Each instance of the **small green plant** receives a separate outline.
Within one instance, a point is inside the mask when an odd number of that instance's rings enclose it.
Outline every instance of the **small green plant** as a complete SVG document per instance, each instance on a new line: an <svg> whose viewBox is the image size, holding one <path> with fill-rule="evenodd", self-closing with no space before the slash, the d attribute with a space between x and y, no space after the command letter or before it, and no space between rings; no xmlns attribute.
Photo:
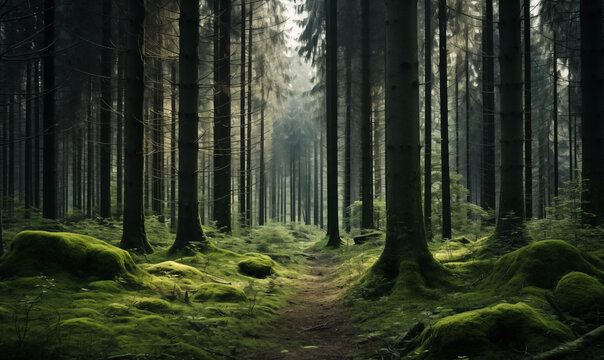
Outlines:
<svg viewBox="0 0 604 360"><path fill-rule="evenodd" d="M36 296L28 295L19 300L14 309L13 316L13 323L17 341L18 348L22 348L26 341L30 333L33 312L40 310L35 306L39 304L45 294L46 294L55 286L53 278L48 277L41 273L37 278L40 282L34 286L41 291Z"/></svg>

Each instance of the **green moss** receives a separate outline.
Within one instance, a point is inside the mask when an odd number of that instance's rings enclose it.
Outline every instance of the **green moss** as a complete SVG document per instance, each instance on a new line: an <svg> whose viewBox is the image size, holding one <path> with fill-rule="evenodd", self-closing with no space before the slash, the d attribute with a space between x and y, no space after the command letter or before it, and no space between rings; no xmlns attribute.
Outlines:
<svg viewBox="0 0 604 360"><path fill-rule="evenodd" d="M131 311L129 307L123 304L119 303L110 303L112 304L108 304L104 311L105 314L110 317L127 316L133 315Z"/></svg>
<svg viewBox="0 0 604 360"><path fill-rule="evenodd" d="M119 277L132 281L138 281L144 273L133 261L128 252L111 245L105 242L88 236L70 233L52 233L40 231L23 231L15 236L11 244L10 250L5 256L0 264L0 275L36 275L40 273L66 272L79 277L93 277L98 279L109 280Z"/></svg>
<svg viewBox="0 0 604 360"><path fill-rule="evenodd" d="M165 346L163 350L167 353L179 359L184 359L207 360L212 360L216 358L208 353L208 352L191 345L183 342L178 342L180 343L170 344Z"/></svg>
<svg viewBox="0 0 604 360"><path fill-rule="evenodd" d="M561 277L572 271L579 271L596 276L600 278L604 277L604 263L595 258L583 253L573 246L563 241L557 240L546 240L533 243L501 257L495 264L492 272L481 285L481 288L497 289L500 293L510 293L528 286L535 286L545 289L552 289Z"/></svg>
<svg viewBox="0 0 604 360"><path fill-rule="evenodd" d="M248 253L244 255L246 258L238 263L238 267L240 272L245 275L258 278L264 278L272 274L273 274L273 270L274 262L267 256L259 254L253 253Z"/></svg>
<svg viewBox="0 0 604 360"><path fill-rule="evenodd" d="M88 288L92 290L97 290L110 293L119 293L124 290L123 289L120 285L120 284L112 280L100 280L102 281L97 281L91 282L88 284Z"/></svg>
<svg viewBox="0 0 604 360"><path fill-rule="evenodd" d="M487 308L466 312L443 318L422 332L418 339L420 345L409 357L413 359L435 360L440 359L453 359L464 356L474 359L508 359L515 356L514 349L519 352L538 353L551 348L562 342L573 338L571 330L563 324L555 320L549 319L524 303L510 304L504 303Z"/></svg>
<svg viewBox="0 0 604 360"><path fill-rule="evenodd" d="M173 261L166 261L156 264L150 265L145 268L148 273L159 275L165 275L181 277L194 277L201 276L202 272L193 267L186 265Z"/></svg>
<svg viewBox="0 0 604 360"><path fill-rule="evenodd" d="M459 237L455 237L449 240L452 242L455 242L463 244L469 244L473 242L467 237L465 236L457 236Z"/></svg>
<svg viewBox="0 0 604 360"><path fill-rule="evenodd" d="M144 310L156 313L168 313L174 311L170 303L164 300L156 298L142 298L134 303L135 307L141 310Z"/></svg>
<svg viewBox="0 0 604 360"><path fill-rule="evenodd" d="M108 327L90 318L86 317L79 318L74 318L66 320L61 322L61 328L73 334L84 335L90 336L92 334L97 337L108 336L112 334L112 330Z"/></svg>
<svg viewBox="0 0 604 360"><path fill-rule="evenodd" d="M240 289L233 286L229 285L214 283L208 283L202 285L194 296L194 300L202 302L208 301L229 302L239 302L248 300L245 293Z"/></svg>
<svg viewBox="0 0 604 360"><path fill-rule="evenodd" d="M0 306L0 320L4 320L9 319L10 315L11 315L11 311L2 306Z"/></svg>
<svg viewBox="0 0 604 360"><path fill-rule="evenodd" d="M584 273L578 272L571 272L562 277L555 288L555 295L557 303L561 309L575 315L582 315L592 312L604 310L604 285L594 278Z"/></svg>

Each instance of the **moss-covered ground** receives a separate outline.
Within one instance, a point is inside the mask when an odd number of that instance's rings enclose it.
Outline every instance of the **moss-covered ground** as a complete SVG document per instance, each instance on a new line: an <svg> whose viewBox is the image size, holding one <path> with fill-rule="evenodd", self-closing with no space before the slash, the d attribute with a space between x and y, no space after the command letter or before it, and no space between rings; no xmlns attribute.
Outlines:
<svg viewBox="0 0 604 360"><path fill-rule="evenodd" d="M3 234L9 246L0 263L0 346L3 359L256 359L276 358L291 359L526 359L577 338L603 324L604 270L601 248L589 252L561 240L539 241L500 257L484 257L481 250L486 240L470 236L429 243L433 256L446 270L444 282L416 292L396 287L380 296L367 293L362 285L365 276L382 251L385 236L376 236L360 245L355 245L352 237L343 236L343 247L326 250L324 232L315 227L299 225L269 225L226 236L209 227L205 231L215 247L203 253L193 251L171 254L167 251L175 238L166 225L151 217L147 223L148 237L156 252L148 256L129 254L115 247L120 242L120 222L76 218L56 223L33 218L26 223L12 223ZM602 340L560 359L600 359L604 350ZM53 234L34 230L51 230Z"/></svg>

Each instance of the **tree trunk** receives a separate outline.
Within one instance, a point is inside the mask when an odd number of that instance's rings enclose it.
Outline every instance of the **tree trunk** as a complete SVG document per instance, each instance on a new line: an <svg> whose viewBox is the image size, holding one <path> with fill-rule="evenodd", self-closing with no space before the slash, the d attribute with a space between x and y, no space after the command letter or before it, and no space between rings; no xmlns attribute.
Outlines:
<svg viewBox="0 0 604 360"><path fill-rule="evenodd" d="M123 42L122 38L126 36L125 29L125 20L120 16L119 23L119 34L118 63L117 86L117 116L116 120L117 134L116 165L116 175L117 179L116 190L116 213L118 217L122 215L123 203L123 132L124 116L123 112L124 98L124 69Z"/></svg>
<svg viewBox="0 0 604 360"><path fill-rule="evenodd" d="M524 79L525 83L524 90L524 113L525 163L524 181L525 191L525 215L528 220L532 218L533 197L532 194L532 141L532 110L531 55L531 35L530 28L531 24L530 13L530 0L524 0L524 63Z"/></svg>
<svg viewBox="0 0 604 360"><path fill-rule="evenodd" d="M153 249L146 238L143 195L144 187L144 159L143 146L145 138L145 127L143 115L144 97L145 32L144 28L145 16L145 2L137 0L128 0L128 14L129 18L128 25L127 56L125 99L125 143L124 202L123 235L119 246L125 249L134 249L138 252L151 253Z"/></svg>
<svg viewBox="0 0 604 360"><path fill-rule="evenodd" d="M370 28L369 24L370 14L370 9L369 0L361 0L361 18L362 47L361 70L362 74L361 113L362 118L361 133L362 168L361 179L362 212L361 217L361 229L370 229L374 228L373 215L373 174L372 141L371 104L371 87L370 78L371 64L369 36ZM315 161L317 156L315 150Z"/></svg>
<svg viewBox="0 0 604 360"><path fill-rule="evenodd" d="M601 1L581 0L580 5L581 41L582 101L582 177L587 180L586 190L583 196L583 210L594 216L585 216L585 222L595 225L604 223L604 166L604 114L604 46L602 40L602 10L603 6Z"/></svg>
<svg viewBox="0 0 604 360"><path fill-rule="evenodd" d="M172 230L176 229L177 222L176 213L177 204L176 193L176 154L177 148L176 125L176 117L177 113L176 106L177 86L176 77L176 66L172 63L171 70L172 93L171 96L171 140L170 163L170 197L171 201L170 226Z"/></svg>
<svg viewBox="0 0 604 360"><path fill-rule="evenodd" d="M158 217L159 222L164 222L164 183L163 179L164 173L163 165L164 157L164 143L163 131L164 101L163 78L163 65L161 59L157 58L154 60L155 70L155 83L153 87L154 91L153 96L153 102L152 127L151 126L152 135L152 210ZM158 35L156 41L161 45L161 35Z"/></svg>
<svg viewBox="0 0 604 360"><path fill-rule="evenodd" d="M425 112L424 153L424 220L427 238L432 240L432 226L431 222L432 210L432 179L431 174L432 168L431 164L432 140L432 85L433 87L432 60L433 35L432 30L432 0L425 0L425 68L425 87L424 91L425 101ZM376 154L376 157L380 155Z"/></svg>
<svg viewBox="0 0 604 360"><path fill-rule="evenodd" d="M26 105L25 124L25 146L24 159L25 171L24 175L25 187L25 201L24 205L26 210L24 216L29 219L29 211L32 201L31 197L32 193L32 123L33 119L32 108L32 61L27 61L26 78L26 96L25 101Z"/></svg>
<svg viewBox="0 0 604 360"><path fill-rule="evenodd" d="M100 146L100 156L99 160L100 166L100 218L111 218L111 173L112 169L111 162L111 114L113 105L111 95L111 80L113 68L111 31L112 19L112 0L103 0L102 5L102 31L101 71L100 86L101 91L100 110L100 136L99 140Z"/></svg>
<svg viewBox="0 0 604 360"><path fill-rule="evenodd" d="M554 27L553 32L553 57L552 61L553 79L553 124L554 166L553 170L554 172L554 177L553 181L554 185L554 196L558 197L559 179L559 167L558 128L558 82L557 59L557 55L556 30Z"/></svg>
<svg viewBox="0 0 604 360"><path fill-rule="evenodd" d="M520 8L519 2L515 1L500 2L500 18L499 25L500 43L501 113L501 172L499 209L495 234L499 241L498 246L505 246L509 249L524 245L526 238L524 226L523 156L523 140L522 67L522 54L520 36L521 29Z"/></svg>
<svg viewBox="0 0 604 360"><path fill-rule="evenodd" d="M416 1L404 1L386 0L386 152L386 182L387 230L384 250L366 278L367 289L371 289L378 295L382 295L395 285L416 290L427 285L436 285L433 281L440 274L434 270L439 268L427 248L422 208L419 126L419 94Z"/></svg>
<svg viewBox="0 0 604 360"><path fill-rule="evenodd" d="M451 211L450 188L449 159L448 113L447 68L446 26L447 21L446 6L446 0L439 0L439 63L440 85L441 146L442 190L442 235L443 239L451 239Z"/></svg>
<svg viewBox="0 0 604 360"><path fill-rule="evenodd" d="M217 71L218 75L218 83L215 84L217 95L215 107L214 132L214 217L217 226L222 232L231 233L231 115L230 72L230 40L231 18L231 0L219 0L219 38Z"/></svg>
<svg viewBox="0 0 604 360"><path fill-rule="evenodd" d="M246 185L246 217L249 227L252 223L252 166L251 168L252 160L252 148L251 144L252 130L252 113L253 109L252 96L252 65L253 43L253 10L254 8L252 3L249 10L249 26L248 37L247 86L247 144L246 148L247 152L246 176L247 180Z"/></svg>
<svg viewBox="0 0 604 360"><path fill-rule="evenodd" d="M465 123L466 147L465 151L466 159L466 187L468 191L467 198L467 203L472 203L471 171L470 152L470 77L469 58L470 54L469 49L469 38L468 29L466 26L466 30L465 37L466 35L465 46L466 51L465 56L465 97L466 125Z"/></svg>
<svg viewBox="0 0 604 360"><path fill-rule="evenodd" d="M55 113L55 95L54 62L55 36L54 30L55 26L54 22L55 0L44 0L44 32L43 30L45 55L43 62L44 69L43 73L44 81L44 107L43 111L44 127L43 190L43 210L42 217L50 219L57 219L57 199L56 166L55 135L56 130Z"/></svg>
<svg viewBox="0 0 604 360"><path fill-rule="evenodd" d="M318 168L319 160L318 143L317 139L313 140L314 155L313 159L314 173L313 210L313 225L319 226L319 178L318 180L319 174L319 166Z"/></svg>
<svg viewBox="0 0 604 360"><path fill-rule="evenodd" d="M495 110L494 101L494 61L493 38L493 0L486 0L485 17L483 36L483 89L482 93L483 101L483 109L482 113L483 121L483 140L482 138L483 153L481 173L482 183L482 207L485 209L495 209L496 204L495 199L495 149L494 140L495 129L494 114Z"/></svg>
<svg viewBox="0 0 604 360"><path fill-rule="evenodd" d="M176 239L170 250L171 252L181 249L191 242L200 242L203 248L207 248L210 244L207 240L203 231L199 214L198 193L198 135L199 131L198 114L198 97L199 92L198 81L198 66L199 58L198 54L199 32L199 9L198 0L181 0L181 8L179 24L180 29L179 46L180 50L179 63L179 136L178 207L178 223Z"/></svg>
<svg viewBox="0 0 604 360"><path fill-rule="evenodd" d="M94 183L93 170L94 166L93 137L93 132L92 103L92 80L89 79L88 109L87 120L87 156L86 163L87 175L86 208L86 213L88 217L92 217L93 199L93 187Z"/></svg>
<svg viewBox="0 0 604 360"><path fill-rule="evenodd" d="M35 86L34 95L36 100L34 110L35 137L34 144L34 171L33 202L34 207L38 209L40 208L40 153L41 155L40 146L40 142L43 135L41 130L40 117L40 99L39 101L40 93L40 61L36 59L34 75L35 81Z"/></svg>
<svg viewBox="0 0 604 360"><path fill-rule="evenodd" d="M326 27L327 57L326 107L327 111L327 176L328 209L327 232L328 239L327 246L332 247L339 247L341 243L339 232L338 215L338 182L337 113L337 55L338 50L337 37L337 0L327 0L326 5L327 23Z"/></svg>
<svg viewBox="0 0 604 360"><path fill-rule="evenodd" d="M350 221L351 189L351 128L352 106L352 55L350 49L346 49L344 54L345 58L346 75L345 82L346 89L345 98L346 103L345 122L345 140L344 169L344 183L343 206L343 223L345 232L350 233L351 228Z"/></svg>
<svg viewBox="0 0 604 360"><path fill-rule="evenodd" d="M241 50L240 89L240 160L239 183L239 221L243 226L246 222L246 134L245 121L246 115L245 111L246 99L245 85L246 79L246 0L241 0Z"/></svg>
<svg viewBox="0 0 604 360"><path fill-rule="evenodd" d="M265 224L265 204L266 198L265 175L265 165L264 160L265 156L264 151L264 144L265 138L264 134L265 120L265 96L264 79L261 78L261 84L260 125L260 138L259 181L259 193L258 216L259 222L257 224L261 226ZM264 63L261 63L261 72L260 76L263 77L264 75Z"/></svg>

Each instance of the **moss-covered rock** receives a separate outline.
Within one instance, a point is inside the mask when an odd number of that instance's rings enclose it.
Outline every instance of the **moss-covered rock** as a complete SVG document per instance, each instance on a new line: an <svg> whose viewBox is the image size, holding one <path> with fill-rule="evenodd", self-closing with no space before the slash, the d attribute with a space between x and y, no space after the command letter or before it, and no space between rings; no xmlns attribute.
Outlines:
<svg viewBox="0 0 604 360"><path fill-rule="evenodd" d="M172 307L170 303L164 300L156 298L143 298L135 302L134 306L139 309L148 311L156 313L168 313L173 311Z"/></svg>
<svg viewBox="0 0 604 360"><path fill-rule="evenodd" d="M192 277L199 276L203 273L197 269L193 267L186 265L173 261L166 261L157 264L153 264L146 267L146 271L152 274L159 275L165 275L181 277Z"/></svg>
<svg viewBox="0 0 604 360"><path fill-rule="evenodd" d="M97 279L110 280L119 276L130 281L138 281L145 274L134 262L128 252L92 237L70 233L54 233L39 231L23 231L15 236L10 248L0 264L0 276L16 275L27 276L41 273L66 272L72 275L83 277L92 277Z"/></svg>
<svg viewBox="0 0 604 360"><path fill-rule="evenodd" d="M561 309L575 315L581 315L596 311L600 311L604 310L604 285L594 278L584 273L578 272L571 272L562 277L555 288L555 295L557 303Z"/></svg>
<svg viewBox="0 0 604 360"><path fill-rule="evenodd" d="M434 325L425 329L417 339L419 347L410 354L410 358L426 360L454 359L464 356L474 360L483 359L510 359L517 355L516 351L520 352L537 353L550 349L562 342L573 338L571 330L563 324L556 320L548 319L529 306L523 303L511 304L504 303L490 307L458 314L441 319Z"/></svg>
<svg viewBox="0 0 604 360"><path fill-rule="evenodd" d="M563 276L572 271L580 271L600 278L604 278L604 263L598 259L582 252L575 247L563 241L557 240L545 240L528 245L503 256L495 264L492 272L481 285L481 288L494 288L500 293L510 293L528 286L535 286L545 289L552 289Z"/></svg>
<svg viewBox="0 0 604 360"><path fill-rule="evenodd" d="M240 289L230 285L214 283L208 283L202 285L194 296L194 300L202 302L208 301L227 302L239 302L248 300L245 293Z"/></svg>
<svg viewBox="0 0 604 360"><path fill-rule="evenodd" d="M86 317L82 317L78 318L74 318L63 321L60 323L61 328L67 331L71 334L76 334L82 336L89 336L93 335L96 337L106 337L112 334L112 330L108 327L90 318Z"/></svg>
<svg viewBox="0 0 604 360"><path fill-rule="evenodd" d="M246 258L238 263L238 267L240 272L245 275L258 278L264 278L271 275L273 271L274 262L267 256L253 253L249 253L245 254Z"/></svg>

